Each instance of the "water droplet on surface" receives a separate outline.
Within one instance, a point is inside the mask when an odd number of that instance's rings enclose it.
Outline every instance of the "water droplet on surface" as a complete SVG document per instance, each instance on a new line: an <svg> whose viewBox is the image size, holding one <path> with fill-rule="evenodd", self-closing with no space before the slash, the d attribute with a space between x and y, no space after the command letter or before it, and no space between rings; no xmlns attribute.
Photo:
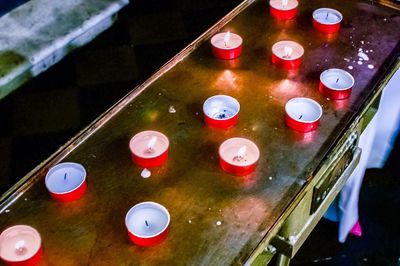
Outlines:
<svg viewBox="0 0 400 266"><path fill-rule="evenodd" d="M368 68L370 69L374 69L374 65L370 64L368 64Z"/></svg>
<svg viewBox="0 0 400 266"><path fill-rule="evenodd" d="M141 177L145 178L149 178L151 175L150 169L149 171L147 168L144 168L141 173Z"/></svg>
<svg viewBox="0 0 400 266"><path fill-rule="evenodd" d="M168 113L176 113L176 108L175 110L174 106L170 106L168 111L170 112Z"/></svg>

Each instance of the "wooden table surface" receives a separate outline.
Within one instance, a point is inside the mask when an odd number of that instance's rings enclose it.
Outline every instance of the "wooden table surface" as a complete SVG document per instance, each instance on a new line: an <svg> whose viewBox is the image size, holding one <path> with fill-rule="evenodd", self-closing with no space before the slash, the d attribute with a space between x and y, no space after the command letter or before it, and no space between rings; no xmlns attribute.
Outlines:
<svg viewBox="0 0 400 266"><path fill-rule="evenodd" d="M211 54L208 38L219 26L214 28L191 46L196 48L186 56L177 57L169 66L176 65L138 88L50 160L32 173L15 193L3 198L0 225L1 230L13 224L27 224L36 228L42 235L44 250L43 265L221 265L244 263L258 245L268 234L272 226L277 223L287 207L312 177L321 162L372 94L375 86L391 68L393 60L399 55L400 27L400 15L397 11L365 1L334 0L301 1L297 18L284 24L270 17L267 4L263 1L242 4L240 13L225 26L221 26L221 31L229 30L242 36L244 40L243 54L239 59L228 61L217 60ZM171 230L166 240L155 247L143 248L132 245L128 238L124 222L126 212L134 205L143 201L155 201L165 206L171 214ZM44 176L48 168L60 159L84 164L88 173L88 190L82 199L66 204L52 201L44 185ZM134 134L147 129L162 131L170 139L169 161L161 167L153 170L150 178L145 179L140 176L141 169L132 163L127 143ZM219 168L217 151L220 144L229 137L244 137L254 141L261 151L259 165L254 173L244 177L235 177L225 173ZM304 134L289 129L284 122L284 106L287 100L297 96L311 97L322 105L323 113L320 126L315 132ZM203 101L214 94L228 94L239 100L241 107L238 125L228 130L209 129L203 122L202 107ZM319 74L324 70L333 67L347 69L356 80L350 100L334 101L325 98L318 92ZM283 38L299 42L305 49L302 67L297 71L290 72L276 68L271 62L271 46ZM312 10L325 6L339 9L345 17L339 34L329 39L313 30L311 20ZM369 61L357 64L359 48L368 53ZM168 112L172 105L176 113Z"/></svg>

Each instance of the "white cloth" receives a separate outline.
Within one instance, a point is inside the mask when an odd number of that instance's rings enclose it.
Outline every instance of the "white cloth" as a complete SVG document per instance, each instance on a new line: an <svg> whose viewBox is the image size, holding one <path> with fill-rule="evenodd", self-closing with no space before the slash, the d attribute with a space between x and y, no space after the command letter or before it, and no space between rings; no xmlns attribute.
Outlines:
<svg viewBox="0 0 400 266"><path fill-rule="evenodd" d="M338 196L328 209L324 217L330 220L339 222L339 242L345 242L347 236L359 218L358 213L358 205L359 193L366 168L381 168L385 163L392 149L397 136L400 130L400 69L395 74L384 89L377 113L360 137L359 146L362 150L360 161L358 165L348 180Z"/></svg>

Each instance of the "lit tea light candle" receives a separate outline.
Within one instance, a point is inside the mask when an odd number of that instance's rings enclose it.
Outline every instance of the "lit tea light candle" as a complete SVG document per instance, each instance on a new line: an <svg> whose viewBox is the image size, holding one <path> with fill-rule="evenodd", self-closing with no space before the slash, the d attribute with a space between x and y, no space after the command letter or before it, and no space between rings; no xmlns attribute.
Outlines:
<svg viewBox="0 0 400 266"><path fill-rule="evenodd" d="M17 266L15 265L33 266L38 264L42 256L41 237L37 230L30 226L24 225L15 225L4 230L0 235L0 257L6 265L10 265Z"/></svg>
<svg viewBox="0 0 400 266"><path fill-rule="evenodd" d="M285 107L286 117L285 119L288 126L298 131L303 132L307 132L315 130L319 126L319 121L322 115L322 109L319 103L309 98L301 97L291 98L286 104Z"/></svg>
<svg viewBox="0 0 400 266"><path fill-rule="evenodd" d="M137 134L132 137L129 143L129 147L131 152L132 159L134 163L144 168L156 167L161 165L167 160L168 156L169 141L167 137L163 134L159 132L150 130L148 131L143 131Z"/></svg>
<svg viewBox="0 0 400 266"><path fill-rule="evenodd" d="M165 207L160 204L153 202L142 202L132 207L127 213L125 220L126 227L128 231L128 235L132 242L137 245L145 247L150 246L156 245L166 238L169 230L170 219L170 215L168 211Z"/></svg>
<svg viewBox="0 0 400 266"><path fill-rule="evenodd" d="M270 6L270 14L274 17L278 19L284 19L282 20L291 19L295 17L297 13L298 1L296 0L270 0L269 4Z"/></svg>
<svg viewBox="0 0 400 266"><path fill-rule="evenodd" d="M226 172L234 175L241 176L249 174L254 171L257 165L259 159L260 153L259 149L255 143L247 139L243 138L230 138L222 143L219 148L220 165L222 169Z"/></svg>
<svg viewBox="0 0 400 266"><path fill-rule="evenodd" d="M242 51L242 45L243 41L241 37L238 35L234 33L229 32L225 32L223 33L219 33L215 35L211 38L212 51L215 57L219 58L220 59L232 59L236 58L240 56Z"/></svg>
<svg viewBox="0 0 400 266"><path fill-rule="evenodd" d="M313 24L316 29L321 32L326 33L333 33L338 32L340 28L340 24L343 18L343 15L338 11L334 9L328 8L320 8L316 10L312 13L313 19Z"/></svg>
<svg viewBox="0 0 400 266"><path fill-rule="evenodd" d="M64 162L56 165L49 169L46 175L45 180L45 184L49 192L53 198L65 202L73 201L82 197L85 192L87 188L86 175L86 171L84 167L80 164L71 162Z"/></svg>
<svg viewBox="0 0 400 266"><path fill-rule="evenodd" d="M331 99L340 100L348 98L350 95L355 81L352 75L346 71L339 69L335 68L331 68L322 72L320 76L319 91L325 96Z"/></svg>
<svg viewBox="0 0 400 266"><path fill-rule="evenodd" d="M239 110L240 110L240 105L238 101L234 98L230 96L224 95L216 95L209 98L205 101L203 105L203 109L204 117L206 124L212 127L223 128L229 128L233 126L237 123Z"/></svg>
<svg viewBox="0 0 400 266"><path fill-rule="evenodd" d="M299 44L295 42L291 41L279 41L272 46L272 62L276 65L283 68L288 69L294 69L298 68L301 64L301 60L304 53L304 48Z"/></svg>

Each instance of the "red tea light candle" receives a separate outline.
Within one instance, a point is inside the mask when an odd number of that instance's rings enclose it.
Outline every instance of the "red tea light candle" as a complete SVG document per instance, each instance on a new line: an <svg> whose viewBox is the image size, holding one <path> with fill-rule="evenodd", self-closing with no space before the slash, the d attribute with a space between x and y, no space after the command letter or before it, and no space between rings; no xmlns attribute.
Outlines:
<svg viewBox="0 0 400 266"><path fill-rule="evenodd" d="M130 141L129 146L131 153L132 159L134 163L144 168L147 168L160 166L167 160L168 156L169 141L167 137L163 134L158 131L143 131L133 136Z"/></svg>
<svg viewBox="0 0 400 266"><path fill-rule="evenodd" d="M41 237L37 230L32 227L25 225L15 225L4 230L0 235L0 257L3 262L7 265L16 266L34 266L39 263L42 256Z"/></svg>
<svg viewBox="0 0 400 266"><path fill-rule="evenodd" d="M166 238L168 234L170 221L170 215L167 209L163 206L157 203L153 202L142 202L132 207L128 212L125 219L125 223L128 231L128 235L131 241L135 244L139 246L146 247L155 245L159 243Z"/></svg>
<svg viewBox="0 0 400 266"><path fill-rule="evenodd" d="M216 95L209 98L204 102L203 107L204 118L207 125L211 127L222 128L229 128L233 126L237 123L239 110L240 110L240 105L238 101L234 98L230 96L224 95Z"/></svg>
<svg viewBox="0 0 400 266"><path fill-rule="evenodd" d="M319 32L328 33L333 33L338 32L340 28L340 24L343 18L343 15L338 11L334 9L328 8L320 8L316 10L312 13L313 19L313 25Z"/></svg>
<svg viewBox="0 0 400 266"><path fill-rule="evenodd" d="M291 41L279 41L272 46L272 62L276 65L283 68L288 69L296 69L300 67L303 54L304 54L304 48L299 44L295 42Z"/></svg>
<svg viewBox="0 0 400 266"><path fill-rule="evenodd" d="M234 33L229 32L225 32L223 33L219 33L215 35L211 38L212 51L215 57L226 60L232 59L236 58L240 56L242 52L242 45L243 41L241 37L238 35Z"/></svg>
<svg viewBox="0 0 400 266"><path fill-rule="evenodd" d="M277 19L286 20L291 19L295 17L297 13L298 1L296 0L270 0L269 4L270 6L270 13L273 17Z"/></svg>
<svg viewBox="0 0 400 266"><path fill-rule="evenodd" d="M254 171L257 165L260 156L260 152L256 144L249 140L244 138L230 138L222 143L219 148L220 165L222 169L226 172L234 175L241 176L249 174Z"/></svg>
<svg viewBox="0 0 400 266"><path fill-rule="evenodd" d="M325 96L331 99L336 100L341 100L349 98L354 84L354 79L351 74L344 70L335 68L330 69L326 70L321 73L320 78L319 91Z"/></svg>
<svg viewBox="0 0 400 266"><path fill-rule="evenodd" d="M318 127L320 119L322 115L322 109L319 103L309 98L301 97L291 98L285 105L286 117L286 124L290 127L298 131L303 132L309 132L314 130Z"/></svg>
<svg viewBox="0 0 400 266"><path fill-rule="evenodd" d="M80 164L71 162L64 162L56 165L49 169L46 175L45 180L45 184L49 192L54 199L64 202L68 202L76 200L82 197L85 192L87 188L86 175L86 171L84 167Z"/></svg>

